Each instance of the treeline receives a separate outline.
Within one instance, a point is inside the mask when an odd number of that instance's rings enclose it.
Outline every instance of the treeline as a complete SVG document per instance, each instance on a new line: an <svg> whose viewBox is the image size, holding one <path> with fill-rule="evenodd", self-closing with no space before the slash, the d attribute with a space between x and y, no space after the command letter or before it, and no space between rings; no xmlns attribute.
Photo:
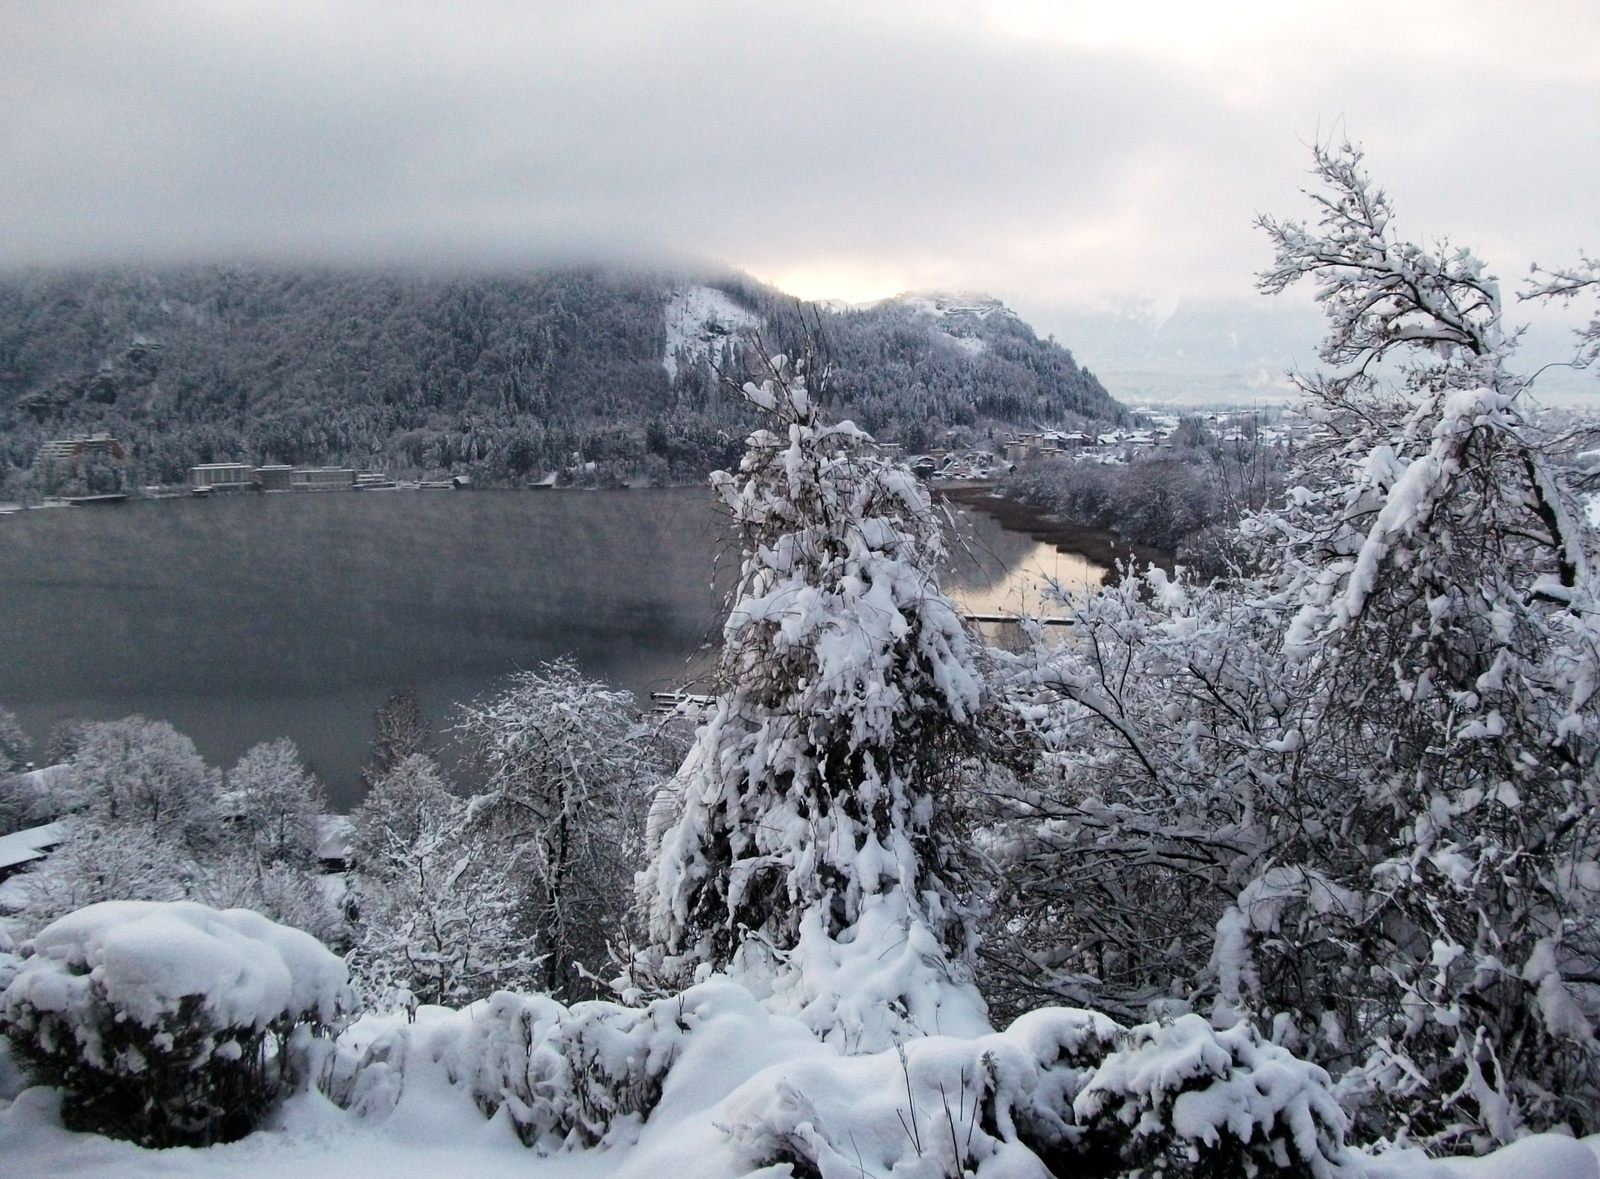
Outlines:
<svg viewBox="0 0 1600 1179"><path fill-rule="evenodd" d="M644 477L661 482L691 479L733 463L753 418L720 377L748 375L736 349L730 374L715 372L707 351L682 357L671 379L663 365L668 339L663 310L673 293L702 280L662 273L566 269L511 276L210 267L156 272L119 270L16 274L0 280L0 490L27 490L36 449L48 439L104 430L126 445L128 483L178 483L192 464L233 460L380 467L400 475L470 474L480 482L511 483L565 469L597 481ZM767 350L791 349L820 324L835 364L835 410L883 437L917 450L944 440L948 430L1122 419L1125 412L1067 352L997 305L933 313L913 302L840 313L803 305L748 279L733 277L711 284L762 319Z"/></svg>
<svg viewBox="0 0 1600 1179"><path fill-rule="evenodd" d="M1264 438L1253 420L1227 441L1217 438L1198 418L1185 418L1162 450L1131 455L1126 461L1106 462L1094 458L1046 457L1025 461L1000 482L1007 497L1040 507L1068 523L1084 528L1108 530L1131 543L1175 550L1181 563L1204 576L1224 573L1237 547L1224 533L1245 513L1257 511L1281 499L1290 455L1285 444Z"/></svg>
<svg viewBox="0 0 1600 1179"><path fill-rule="evenodd" d="M288 737L256 745L226 771L206 764L191 740L167 722L136 716L110 722L64 721L44 743L48 770L26 774L31 744L12 713L0 706L0 836L54 822L59 833L54 850L0 910L0 932L34 931L85 906L107 901L199 902L219 909L246 908L314 935L349 961L363 999L374 1006L468 1002L501 987L535 988L568 1001L607 992L592 972L608 965L608 939L624 928L634 874L641 866L647 801L688 745L683 720L641 718L631 695L583 678L568 661L513 675L498 693L455 709L449 732L466 753L465 770L482 790L470 796L440 762L434 734L410 690L396 690L376 713L376 734L362 772L364 798L349 817L332 815L323 789Z"/></svg>

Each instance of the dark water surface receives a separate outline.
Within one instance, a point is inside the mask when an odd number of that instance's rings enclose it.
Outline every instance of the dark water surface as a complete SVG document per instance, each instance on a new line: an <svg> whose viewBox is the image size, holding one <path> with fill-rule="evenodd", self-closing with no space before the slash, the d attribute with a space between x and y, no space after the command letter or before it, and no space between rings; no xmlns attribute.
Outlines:
<svg viewBox="0 0 1600 1179"><path fill-rule="evenodd" d="M722 619L722 590L737 566L727 526L706 488L612 492L385 492L249 495L24 512L0 518L0 704L13 710L39 745L58 719L112 719L137 712L167 720L192 738L209 762L226 767L257 741L292 736L341 809L356 801L358 771L372 736L372 712L396 686L414 687L437 730L447 724L453 704L488 692L509 672L570 654L585 673L637 693L682 687L705 668ZM993 588L1036 542L975 511L967 517L950 580L952 587Z"/></svg>
<svg viewBox="0 0 1600 1179"><path fill-rule="evenodd" d="M561 655L573 655L586 673L641 693L682 683L689 660L719 628L718 596L711 587L713 559L726 534L705 490L639 492L384 492L254 495L17 513L0 521L0 697L38 742L63 717L111 718L137 711L172 721L215 764L228 765L253 743L285 734L293 737L340 805L352 802L358 768L372 734L372 712L395 686L413 686L437 726L455 702L490 690L499 676Z"/></svg>

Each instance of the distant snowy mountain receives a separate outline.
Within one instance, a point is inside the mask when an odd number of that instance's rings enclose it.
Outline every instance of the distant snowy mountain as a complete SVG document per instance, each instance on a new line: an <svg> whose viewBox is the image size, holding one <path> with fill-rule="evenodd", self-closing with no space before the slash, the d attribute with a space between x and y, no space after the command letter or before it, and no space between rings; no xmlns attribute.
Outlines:
<svg viewBox="0 0 1600 1179"><path fill-rule="evenodd" d="M1129 404L1149 402L1192 406L1221 404L1238 405L1292 401L1299 395L1285 374L1296 365L1305 370L1316 365L1315 347L1322 333L1322 318L1314 306L1265 298L1229 300L1186 299L1171 295L1098 307L1028 308L1031 318L1072 342L1077 356L1092 367L1113 395Z"/></svg>

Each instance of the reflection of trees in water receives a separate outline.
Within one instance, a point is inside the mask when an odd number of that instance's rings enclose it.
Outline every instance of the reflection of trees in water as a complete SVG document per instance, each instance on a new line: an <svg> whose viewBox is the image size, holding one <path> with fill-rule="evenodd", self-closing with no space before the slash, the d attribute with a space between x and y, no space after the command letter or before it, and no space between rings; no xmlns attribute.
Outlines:
<svg viewBox="0 0 1600 1179"><path fill-rule="evenodd" d="M952 504L952 510L956 525L951 543L947 584L949 588L959 590L985 589L1004 581L1009 573L1036 548L1037 542L1024 533L1009 531L990 515L978 509Z"/></svg>
<svg viewBox="0 0 1600 1179"><path fill-rule="evenodd" d="M341 806L352 801L375 710L396 687L414 686L424 710L441 723L455 702L491 690L500 676L563 656L573 656L585 673L638 694L691 686L715 665L726 589L739 564L727 523L703 488L646 492L374 492L135 502L111 511L28 512L9 518L0 534L0 630L9 635L6 659L0 661L0 698L36 737L69 715L112 720L137 711L171 720L215 763L229 763L254 742L291 735ZM963 510L947 584L962 599L1000 585L1039 543L978 510Z"/></svg>
<svg viewBox="0 0 1600 1179"><path fill-rule="evenodd" d="M1009 529L980 505L963 508L957 506L955 542L945 583L948 591L975 613L1006 613L1040 609L1040 595L1045 578L1056 578L1069 590L1088 593L1098 586L1106 573L1105 566L1022 531ZM984 632L993 641L1005 644L1005 634Z"/></svg>

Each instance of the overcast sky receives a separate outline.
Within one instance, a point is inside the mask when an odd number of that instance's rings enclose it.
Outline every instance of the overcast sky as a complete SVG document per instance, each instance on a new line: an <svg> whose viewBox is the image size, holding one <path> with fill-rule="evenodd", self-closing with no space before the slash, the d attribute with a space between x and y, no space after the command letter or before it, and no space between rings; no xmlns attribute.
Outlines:
<svg viewBox="0 0 1600 1179"><path fill-rule="evenodd" d="M1364 144L1407 229L1473 244L1504 277L1600 248L1600 8L1594 1L1252 0L1086 3L853 0L578 3L232 2L103 3L0 0L0 264L283 258L517 264L557 257L701 258L729 264L800 295L864 300L914 288L982 289L1002 296L1048 331L1108 308L1143 307L1158 320L1174 307L1238 304L1269 255L1254 214L1302 214L1308 141L1345 133Z"/></svg>

